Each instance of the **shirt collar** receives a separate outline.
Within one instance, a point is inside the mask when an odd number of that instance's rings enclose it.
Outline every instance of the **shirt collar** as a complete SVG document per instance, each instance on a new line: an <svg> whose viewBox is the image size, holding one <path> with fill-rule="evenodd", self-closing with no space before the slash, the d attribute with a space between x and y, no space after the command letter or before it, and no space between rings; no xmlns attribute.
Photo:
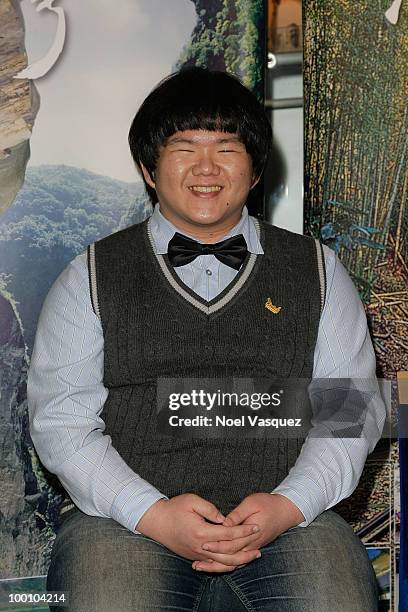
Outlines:
<svg viewBox="0 0 408 612"><path fill-rule="evenodd" d="M157 203L149 220L151 230L157 254L165 254L168 250L168 244L176 232L182 233L184 235L194 239L194 237L181 231L165 217L161 214L159 202ZM248 214L247 206L244 206L240 220L222 239L228 238L238 234L242 234L246 240L248 251L257 254L265 254L258 237L256 229L253 221L253 217Z"/></svg>

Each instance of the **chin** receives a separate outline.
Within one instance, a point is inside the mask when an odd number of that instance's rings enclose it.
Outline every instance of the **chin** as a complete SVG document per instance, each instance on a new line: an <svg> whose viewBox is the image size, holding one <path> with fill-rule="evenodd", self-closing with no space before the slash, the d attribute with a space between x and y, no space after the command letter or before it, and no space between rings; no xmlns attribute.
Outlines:
<svg viewBox="0 0 408 612"><path fill-rule="evenodd" d="M188 215L191 220L198 223L208 224L209 223L215 223L222 220L226 216L228 216L228 208L219 206L216 208L212 206L201 206L200 208L196 208L189 211Z"/></svg>
<svg viewBox="0 0 408 612"><path fill-rule="evenodd" d="M216 223L221 221L222 220L222 216L206 215L198 215L190 217L190 222L198 224L207 225Z"/></svg>

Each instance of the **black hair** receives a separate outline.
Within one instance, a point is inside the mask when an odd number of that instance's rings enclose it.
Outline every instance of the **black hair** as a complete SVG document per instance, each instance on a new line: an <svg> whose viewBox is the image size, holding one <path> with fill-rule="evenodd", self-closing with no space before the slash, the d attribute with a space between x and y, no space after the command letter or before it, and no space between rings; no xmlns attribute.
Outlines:
<svg viewBox="0 0 408 612"><path fill-rule="evenodd" d="M129 144L132 156L140 170L142 163L153 178L159 154L159 149L176 131L195 130L220 131L238 134L252 160L255 178L261 177L267 161L272 141L272 130L263 107L253 94L236 77L224 72L195 67L182 69L162 80L144 101L133 119L129 133ZM148 193L153 204L158 202L156 192L144 181Z"/></svg>

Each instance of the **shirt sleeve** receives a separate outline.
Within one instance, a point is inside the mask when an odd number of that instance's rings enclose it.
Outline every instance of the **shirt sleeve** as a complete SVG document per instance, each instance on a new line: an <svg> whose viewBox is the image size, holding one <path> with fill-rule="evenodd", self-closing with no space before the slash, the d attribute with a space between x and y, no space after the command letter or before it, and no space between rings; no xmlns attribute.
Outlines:
<svg viewBox="0 0 408 612"><path fill-rule="evenodd" d="M385 405L378 391L366 407L366 424L363 428L360 437L330 437L321 423L312 427L302 447L299 457L286 478L271 492L284 495L300 509L306 519L299 526L303 527L309 525L318 515L352 494L358 483L368 454L373 450L381 436L386 416ZM314 356L313 378L351 378L357 382L367 378L375 385L376 367L375 356L368 329L365 311L356 289L346 270L332 250L324 246L324 251L327 282L327 295L319 326L317 341Z"/></svg>
<svg viewBox="0 0 408 612"><path fill-rule="evenodd" d="M104 434L105 424L100 415L109 391L103 386L103 334L100 322L91 305L86 254L81 254L62 273L52 287L44 303L39 320L31 363L28 375L28 399L31 437L41 461L50 472L56 474L73 501L86 514L113 519L134 533L139 533L135 527L146 511L159 499L167 497L133 471L129 467L112 445L111 436Z"/></svg>

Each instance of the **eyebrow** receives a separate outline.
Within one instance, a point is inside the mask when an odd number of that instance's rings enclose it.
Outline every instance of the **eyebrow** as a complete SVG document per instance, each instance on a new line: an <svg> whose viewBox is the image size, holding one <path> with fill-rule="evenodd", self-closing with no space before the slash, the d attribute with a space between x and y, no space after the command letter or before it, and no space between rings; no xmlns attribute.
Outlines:
<svg viewBox="0 0 408 612"><path fill-rule="evenodd" d="M197 144L196 140L178 137L170 137L166 143L166 147L168 145L184 143L192 145ZM232 136L232 137L217 139L214 144L219 144L236 143L243 144L241 140L240 140L238 136Z"/></svg>

